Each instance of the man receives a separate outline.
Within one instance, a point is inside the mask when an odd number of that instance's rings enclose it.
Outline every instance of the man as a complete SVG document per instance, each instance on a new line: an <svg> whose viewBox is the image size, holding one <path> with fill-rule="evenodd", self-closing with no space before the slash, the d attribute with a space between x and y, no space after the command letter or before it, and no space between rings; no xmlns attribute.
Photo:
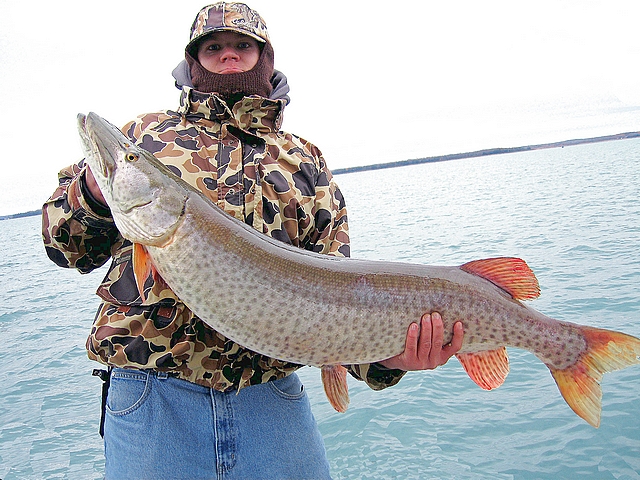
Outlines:
<svg viewBox="0 0 640 480"><path fill-rule="evenodd" d="M112 259L111 267L97 293L102 299L87 345L89 357L112 367L104 427L106 478L329 478L329 469L322 441L305 393L295 371L299 366L251 352L214 331L194 315L170 289L150 276L145 283L145 300L139 295L132 272L130 243L121 237L89 169L81 162L60 172L60 186L43 208L43 234L48 255L56 264L88 272ZM221 208L269 236L298 247L330 255L349 256L349 240L345 202L317 146L280 129L283 108L288 103L286 79L273 68L273 51L265 24L259 14L242 3L218 3L203 8L194 21L184 61L174 72L181 94L179 109L142 115L122 129L131 140L146 149ZM377 390L397 383L407 370L433 368L446 362L462 345L462 326L458 323L451 344L443 347L443 321L435 312L409 327L405 353L377 364L349 366L351 373Z"/></svg>

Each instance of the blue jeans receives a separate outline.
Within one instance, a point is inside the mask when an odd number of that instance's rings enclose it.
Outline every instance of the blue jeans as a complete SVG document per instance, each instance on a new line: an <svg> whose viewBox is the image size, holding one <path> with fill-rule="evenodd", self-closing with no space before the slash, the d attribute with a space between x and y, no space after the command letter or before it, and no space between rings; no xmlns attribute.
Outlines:
<svg viewBox="0 0 640 480"><path fill-rule="evenodd" d="M325 479L330 477L324 444L311 411L307 395L297 375L293 374L283 379L245 388L237 392L224 393L152 371L113 369L108 396L104 437L107 480L176 479Z"/></svg>

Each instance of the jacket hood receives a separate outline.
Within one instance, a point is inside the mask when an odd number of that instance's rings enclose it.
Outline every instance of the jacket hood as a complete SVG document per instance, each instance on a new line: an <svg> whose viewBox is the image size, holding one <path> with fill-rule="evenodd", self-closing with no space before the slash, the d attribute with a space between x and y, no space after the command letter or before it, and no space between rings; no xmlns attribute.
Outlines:
<svg viewBox="0 0 640 480"><path fill-rule="evenodd" d="M286 76L281 72L275 69L271 79L273 90L269 97L272 100L285 100L285 105L290 103L290 98L288 95L290 88L288 85ZM172 74L175 80L175 87L181 90L185 87L193 89L190 68L186 60L183 60L173 69Z"/></svg>

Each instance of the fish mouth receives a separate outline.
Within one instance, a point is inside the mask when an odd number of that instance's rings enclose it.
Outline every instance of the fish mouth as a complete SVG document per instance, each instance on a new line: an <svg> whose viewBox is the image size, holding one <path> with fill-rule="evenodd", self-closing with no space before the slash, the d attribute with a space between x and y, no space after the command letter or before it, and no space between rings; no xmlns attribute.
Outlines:
<svg viewBox="0 0 640 480"><path fill-rule="evenodd" d="M91 154L98 162L101 168L99 172L93 172L96 173L101 173L105 178L108 173L105 166L104 167L103 162L100 161L96 145L94 143L87 129L86 121L88 117L80 112L77 117L77 122L78 130L83 148L84 152L88 155Z"/></svg>
<svg viewBox="0 0 640 480"><path fill-rule="evenodd" d="M99 165L99 171L93 174L100 174L107 179L111 177L114 173L116 168L117 152L121 151L127 147L121 143L119 138L112 133L112 129L118 129L96 114L91 111L88 115L78 114L77 118L78 128L82 143L86 152L90 152L95 164Z"/></svg>
<svg viewBox="0 0 640 480"><path fill-rule="evenodd" d="M142 208L146 206L151 204L153 202L150 200L142 202L133 204L125 207L121 206L120 210L122 214L127 215L137 209Z"/></svg>

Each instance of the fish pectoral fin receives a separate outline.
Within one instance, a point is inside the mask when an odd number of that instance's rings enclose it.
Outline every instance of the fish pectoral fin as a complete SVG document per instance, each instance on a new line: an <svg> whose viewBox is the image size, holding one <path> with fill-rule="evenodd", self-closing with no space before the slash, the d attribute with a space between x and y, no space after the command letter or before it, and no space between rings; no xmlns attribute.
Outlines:
<svg viewBox="0 0 640 480"><path fill-rule="evenodd" d="M588 327L580 327L587 343L587 349L575 364L565 369L556 369L549 365L553 377L564 399L574 412L588 423L596 428L600 425L602 393L600 381L605 373L625 368L632 365L640 363L640 339L618 332Z"/></svg>
<svg viewBox="0 0 640 480"><path fill-rule="evenodd" d="M347 369L341 365L324 365L321 369L321 376L325 393L330 403L336 411L342 413L346 412L349 403L349 399L347 379Z"/></svg>
<svg viewBox="0 0 640 480"><path fill-rule="evenodd" d="M459 267L464 271L479 276L488 280L509 293L514 299L521 300L529 300L537 298L540 294L540 290L538 282L533 272L525 262L518 258L493 258L489 259L479 260L469 262Z"/></svg>
<svg viewBox="0 0 640 480"><path fill-rule="evenodd" d="M491 390L498 387L503 384L509 372L509 362L506 347L502 347L495 350L456 354L456 356L469 376L477 385L486 390Z"/></svg>
<svg viewBox="0 0 640 480"><path fill-rule="evenodd" d="M157 270L156 269L154 265L152 263L152 273L155 284L156 284L160 285L160 290L167 289L171 289L168 285Z"/></svg>
<svg viewBox="0 0 640 480"><path fill-rule="evenodd" d="M152 262L152 260L144 245L137 243L133 243L133 251L132 260L134 275L139 294L143 302L146 300L146 296L144 292L144 284L149 275L153 275L156 281L160 277Z"/></svg>

